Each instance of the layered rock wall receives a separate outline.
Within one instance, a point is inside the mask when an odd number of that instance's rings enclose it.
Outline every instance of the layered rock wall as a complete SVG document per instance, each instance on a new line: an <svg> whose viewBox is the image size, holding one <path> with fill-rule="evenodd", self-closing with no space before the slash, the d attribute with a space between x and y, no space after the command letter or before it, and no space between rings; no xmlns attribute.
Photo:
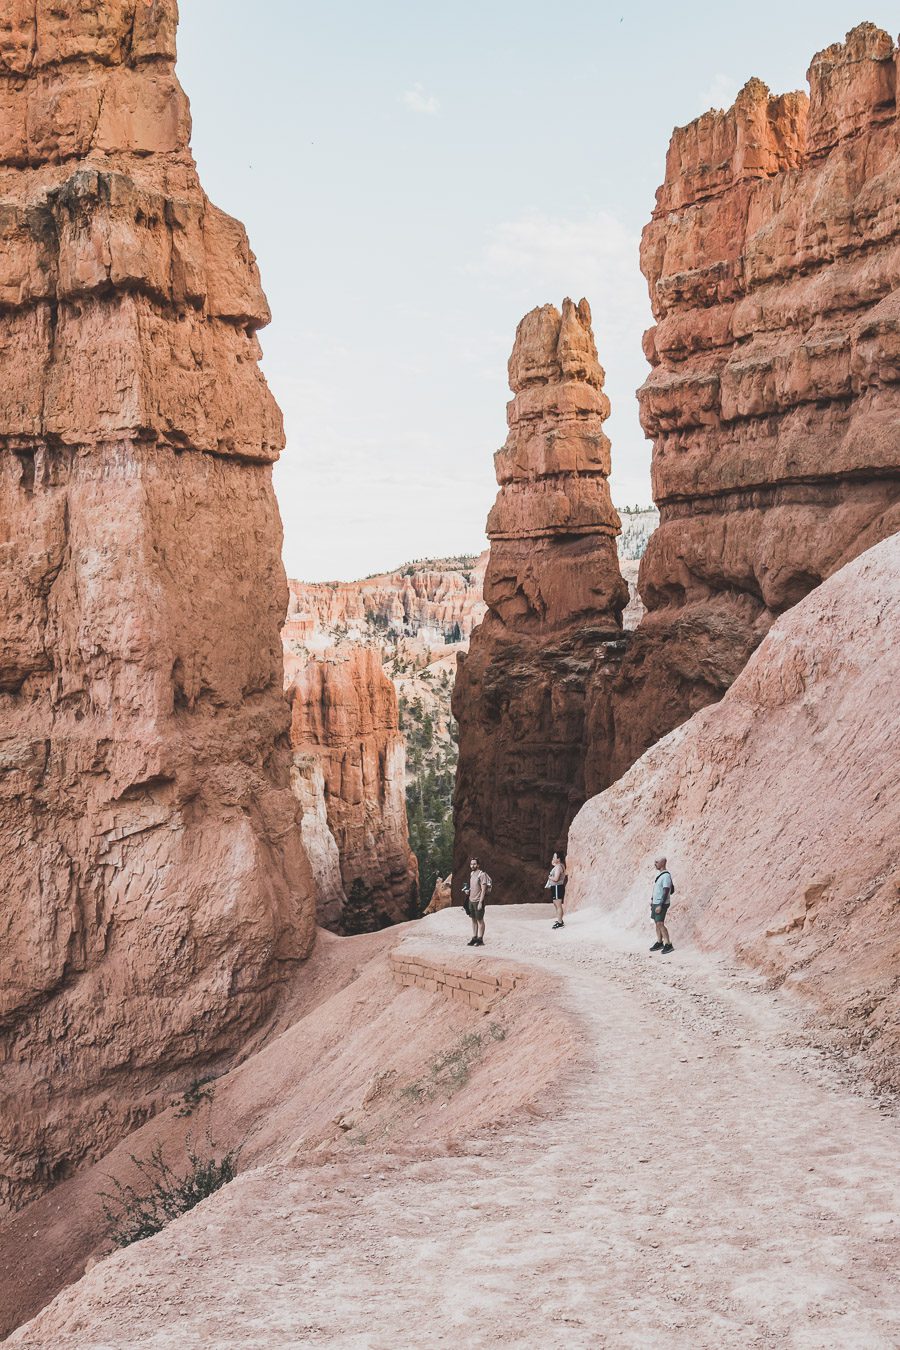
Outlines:
<svg viewBox="0 0 900 1350"><path fill-rule="evenodd" d="M608 561L591 552L608 523L592 495L607 446L593 434L599 410L578 402L587 383L567 363L580 351L571 306L564 310L559 358L554 352L555 314L549 307L527 317L511 363L511 437L496 459L501 492L489 525L493 548L484 591L490 609L461 671L456 702L463 737L457 799L458 868L468 851L487 853L504 878L539 878L532 861L564 841L568 806L608 786L656 741L727 690L777 616L864 549L900 528L900 157L896 95L898 54L889 36L866 23L812 60L809 92L773 97L759 80L750 80L728 112L710 112L674 134L653 219L644 232L641 255L657 322L644 344L653 370L639 394L643 426L653 441L653 488L661 519L640 565L640 604L630 605L626 641L612 644L596 617L619 618Z"/></svg>
<svg viewBox="0 0 900 1350"><path fill-rule="evenodd" d="M644 346L654 369L639 393L644 430L653 440L653 490L662 517L641 564L640 590L649 614L639 627L616 690L614 761L619 773L651 743L728 687L774 619L860 551L900 528L900 146L896 98L898 54L889 36L866 23L814 58L808 74L810 91L773 97L759 80L750 80L728 112L710 112L673 134L654 216L643 235L641 259L657 321ZM593 755L603 758L608 718L602 709Z"/></svg>
<svg viewBox="0 0 900 1350"><path fill-rule="evenodd" d="M389 630L394 634L437 641L466 641L485 611L482 596L487 553L476 559L459 560L452 559L410 564L391 573L379 574L356 582L312 583L290 581L289 619L298 638L305 632L313 638L323 630L371 628L373 635Z"/></svg>
<svg viewBox="0 0 900 1350"><path fill-rule="evenodd" d="M553 850L564 845L568 824L584 799L584 740L587 689L608 682L621 654L622 612L629 596L617 562L616 538L621 524L609 496L610 444L602 429L609 410L586 302L565 301L561 312L549 304L531 312L521 321L508 367L514 397L508 407L509 437L494 459L500 490L487 524L492 546L483 590L489 613L473 634L468 655L461 657L452 705L461 733L455 804L455 871L459 880L471 855L478 855L495 881L495 900L519 901L538 894Z"/></svg>
<svg viewBox="0 0 900 1350"><path fill-rule="evenodd" d="M319 920L329 928L346 933L366 931L414 917L418 910L418 870L409 842L406 807L405 743L399 728L398 700L394 686L382 670L379 651L373 647L348 645L325 655L287 661L286 678L292 712L293 786L304 807L304 839L319 882Z"/></svg>
<svg viewBox="0 0 900 1350"><path fill-rule="evenodd" d="M150 1111L161 1095L226 1062L273 1008L279 989L310 946L314 920L311 876L301 846L290 782L289 715L282 696L280 626L287 599L270 467L282 447L281 417L259 371L256 332L270 317L243 227L207 202L189 150L190 110L173 71L177 12L174 0L21 1L0 17L0 864L0 1050L3 1060L0 1203L14 1206L108 1145Z"/></svg>

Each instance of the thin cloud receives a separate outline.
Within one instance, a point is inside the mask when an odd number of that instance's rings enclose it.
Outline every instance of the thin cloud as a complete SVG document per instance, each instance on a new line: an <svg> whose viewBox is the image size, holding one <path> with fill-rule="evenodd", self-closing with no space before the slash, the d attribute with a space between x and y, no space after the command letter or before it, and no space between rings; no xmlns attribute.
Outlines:
<svg viewBox="0 0 900 1350"><path fill-rule="evenodd" d="M537 212L527 214L515 220L497 224L490 232L485 246L481 267L496 274L509 277L522 273L559 279L573 275L593 276L613 259L636 259L638 240L611 213L602 211L581 219L553 217Z"/></svg>
<svg viewBox="0 0 900 1350"><path fill-rule="evenodd" d="M739 90L738 82L732 77L723 73L717 73L702 97L703 108L728 109L733 103Z"/></svg>
<svg viewBox="0 0 900 1350"><path fill-rule="evenodd" d="M403 93L400 100L410 111L424 115L433 116L438 114L440 107L440 103L437 97L428 93L420 82L416 82L412 87Z"/></svg>
<svg viewBox="0 0 900 1350"><path fill-rule="evenodd" d="M510 293L521 293L525 287L534 304L549 300L558 304L562 296L588 297L600 326L640 332L650 320L646 286L639 269L639 236L607 210L576 218L556 217L532 211L514 220L498 223L489 231L479 258L468 270L486 278L493 285Z"/></svg>

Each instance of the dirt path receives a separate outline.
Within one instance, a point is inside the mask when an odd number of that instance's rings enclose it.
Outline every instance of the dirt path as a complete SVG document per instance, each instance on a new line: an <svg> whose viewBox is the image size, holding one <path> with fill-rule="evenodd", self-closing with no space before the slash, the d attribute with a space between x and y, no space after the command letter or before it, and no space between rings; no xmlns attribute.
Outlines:
<svg viewBox="0 0 900 1350"><path fill-rule="evenodd" d="M544 906L491 911L487 950L552 967L585 1030L590 1063L567 1081L555 1110L503 1134L484 1130L455 1155L412 1161L368 1154L323 1168L266 1167L246 1175L162 1236L104 1263L39 1318L25 1344L59 1347L336 1347L365 1350L432 1347L777 1347L888 1350L900 1345L900 1189L898 1116L805 1043L794 1006L730 967L681 950L664 962L630 938L613 938L591 912L574 915L560 934L551 933ZM461 946L459 913L443 913L427 921L427 938Z"/></svg>

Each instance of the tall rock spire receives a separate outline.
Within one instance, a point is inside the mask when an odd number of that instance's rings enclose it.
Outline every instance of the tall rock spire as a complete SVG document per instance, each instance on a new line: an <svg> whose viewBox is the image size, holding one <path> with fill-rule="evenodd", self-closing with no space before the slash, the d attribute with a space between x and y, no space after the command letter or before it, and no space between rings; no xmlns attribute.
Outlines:
<svg viewBox="0 0 900 1350"><path fill-rule="evenodd" d="M456 800L457 869L475 852L498 883L497 898L516 902L534 894L543 868L555 848L563 847L569 822L584 800L583 746L587 692L595 681L606 678L618 657L622 610L629 596L619 570L615 540L621 526L609 495L610 445L602 426L609 413L587 302L565 300L561 312L549 304L531 311L519 324L508 370L514 397L508 406L509 437L494 459L500 491L488 521L491 549L485 582L486 618L473 634L469 653L461 662L452 706L461 728Z"/></svg>
<svg viewBox="0 0 900 1350"><path fill-rule="evenodd" d="M577 306L566 298L561 313L550 304L531 311L519 324L509 364L509 383L515 396L508 405L509 436L494 458L500 490L486 527L492 544L484 597L495 615L518 631L569 626L578 615L619 619L616 611L621 590L614 540L621 526L609 495L610 443L602 428L610 409L592 332L590 307L583 298ZM589 554L591 567L583 566Z"/></svg>
<svg viewBox="0 0 900 1350"><path fill-rule="evenodd" d="M189 149L189 106L175 75L175 0L17 0L0 19L0 751L0 1020L3 1062L21 1066L5 1098L0 1202L14 1206L106 1146L161 1099L227 1059L273 1009L279 987L312 941L314 906L289 783L289 714L283 698L279 630L287 598L270 467L283 446L281 417L259 370L256 332L270 317L244 229L206 200Z"/></svg>

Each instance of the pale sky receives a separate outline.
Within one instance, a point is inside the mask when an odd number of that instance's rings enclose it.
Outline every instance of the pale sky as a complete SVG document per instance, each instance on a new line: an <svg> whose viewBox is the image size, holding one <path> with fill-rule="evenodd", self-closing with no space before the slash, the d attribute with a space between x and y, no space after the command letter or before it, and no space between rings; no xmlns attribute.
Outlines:
<svg viewBox="0 0 900 1350"><path fill-rule="evenodd" d="M285 415L288 446L274 474L285 530L284 558L289 575L308 580L351 579L421 557L480 551L495 489L491 454L505 439L506 364L518 319L535 305L588 296L612 409L613 497L618 505L649 502L649 447L640 429L634 392L646 374L640 339L651 318L637 250L661 178L671 129L713 106L727 106L745 80L757 74L775 93L803 87L810 57L865 18L897 34L895 5L759 0L750 7L709 2L608 4L600 0L454 0L181 0L179 74L193 105L194 150L209 197L246 224L273 313L273 324L261 333L266 374Z"/></svg>

